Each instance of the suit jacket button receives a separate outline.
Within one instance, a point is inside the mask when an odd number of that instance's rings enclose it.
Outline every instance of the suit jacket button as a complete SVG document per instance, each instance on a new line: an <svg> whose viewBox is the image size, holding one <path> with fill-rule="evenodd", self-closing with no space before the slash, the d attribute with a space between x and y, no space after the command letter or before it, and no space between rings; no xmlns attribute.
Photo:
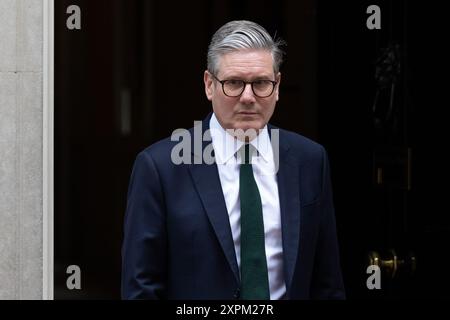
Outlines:
<svg viewBox="0 0 450 320"><path fill-rule="evenodd" d="M234 295L234 299L239 299L240 297L240 289L237 289Z"/></svg>

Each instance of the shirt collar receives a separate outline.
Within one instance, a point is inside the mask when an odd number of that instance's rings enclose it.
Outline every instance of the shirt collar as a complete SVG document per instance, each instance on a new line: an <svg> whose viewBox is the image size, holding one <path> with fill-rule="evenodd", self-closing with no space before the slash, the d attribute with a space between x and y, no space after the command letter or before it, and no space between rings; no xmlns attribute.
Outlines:
<svg viewBox="0 0 450 320"><path fill-rule="evenodd" d="M214 113L213 113L210 120L210 128L212 141L216 159L218 164L224 164L228 162L242 146L244 142L235 138L222 127L218 121ZM268 132L267 125L265 125L256 138L251 141L249 141L262 157L265 162L270 162L273 158L273 153L269 135Z"/></svg>

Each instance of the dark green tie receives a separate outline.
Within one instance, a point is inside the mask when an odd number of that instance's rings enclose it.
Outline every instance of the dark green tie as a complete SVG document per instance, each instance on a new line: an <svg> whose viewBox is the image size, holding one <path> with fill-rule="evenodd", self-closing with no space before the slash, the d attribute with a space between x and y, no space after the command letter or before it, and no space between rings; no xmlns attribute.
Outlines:
<svg viewBox="0 0 450 320"><path fill-rule="evenodd" d="M241 234L240 238L241 262L241 298L245 300L266 300L270 299L266 258L265 251L265 239L261 200L259 191L253 174L250 150L254 147L249 147L249 143L242 148L244 153L240 167L240 186L239 191L241 215Z"/></svg>

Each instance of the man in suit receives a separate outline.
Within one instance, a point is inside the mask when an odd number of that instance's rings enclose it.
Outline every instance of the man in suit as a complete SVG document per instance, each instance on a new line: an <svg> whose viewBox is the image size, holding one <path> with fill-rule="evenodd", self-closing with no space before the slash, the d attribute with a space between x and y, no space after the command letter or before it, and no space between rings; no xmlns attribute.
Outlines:
<svg viewBox="0 0 450 320"><path fill-rule="evenodd" d="M208 50L208 67L204 74L205 93L214 110L203 122L186 132L195 142L180 150L180 144L173 137L155 143L137 156L130 181L124 229L122 291L123 299L341 299L345 297L340 267L328 161L324 147L298 134L268 125L278 100L281 77L279 70L282 59L279 40L274 41L264 28L255 23L247 21L232 21L223 26L214 34Z"/></svg>

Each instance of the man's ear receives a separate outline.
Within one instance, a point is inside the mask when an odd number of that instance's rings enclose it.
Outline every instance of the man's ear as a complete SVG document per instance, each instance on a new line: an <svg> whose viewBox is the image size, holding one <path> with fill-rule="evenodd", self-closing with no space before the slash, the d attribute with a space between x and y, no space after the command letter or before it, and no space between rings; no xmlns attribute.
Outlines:
<svg viewBox="0 0 450 320"><path fill-rule="evenodd" d="M204 74L204 79L205 91L207 99L210 101L212 100L213 92L214 88L213 87L213 79L211 75L208 71L205 71Z"/></svg>
<svg viewBox="0 0 450 320"><path fill-rule="evenodd" d="M276 97L276 101L280 100L279 99L279 89L281 81L281 73L279 72L276 77L277 84L276 87L275 93Z"/></svg>

